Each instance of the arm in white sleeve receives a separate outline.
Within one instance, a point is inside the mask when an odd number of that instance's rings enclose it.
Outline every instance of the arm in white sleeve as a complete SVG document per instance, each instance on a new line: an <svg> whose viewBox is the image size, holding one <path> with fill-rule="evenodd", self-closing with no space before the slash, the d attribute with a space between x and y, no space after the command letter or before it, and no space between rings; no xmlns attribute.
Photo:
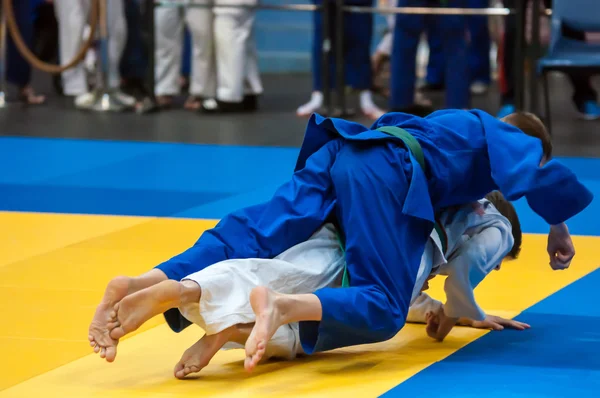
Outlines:
<svg viewBox="0 0 600 398"><path fill-rule="evenodd" d="M421 291L421 294L416 298L414 302L409 308L407 317L406 322L411 323L426 323L425 315L429 312L437 312L442 305L441 302L432 298L427 294Z"/></svg>
<svg viewBox="0 0 600 398"><path fill-rule="evenodd" d="M457 318L464 317L476 320L485 320L485 314L476 302L474 295L474 288L499 264L511 249L514 242L511 232L510 224L500 221L485 229L481 232L462 244L447 265L447 272L448 276L445 282L445 289L447 300L444 306L445 314L449 317Z"/></svg>

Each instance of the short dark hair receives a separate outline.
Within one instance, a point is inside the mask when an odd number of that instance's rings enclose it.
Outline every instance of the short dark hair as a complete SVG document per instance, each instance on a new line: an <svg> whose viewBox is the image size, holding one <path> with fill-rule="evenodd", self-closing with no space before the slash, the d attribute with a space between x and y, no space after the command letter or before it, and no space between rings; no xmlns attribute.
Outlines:
<svg viewBox="0 0 600 398"><path fill-rule="evenodd" d="M507 200L500 191L493 191L485 196L485 199L491 202L494 206L502 215L508 219L512 227L512 235L514 239L514 243L512 248L508 255L515 260L521 251L522 239L522 233L519 219L516 211L512 203Z"/></svg>
<svg viewBox="0 0 600 398"><path fill-rule="evenodd" d="M518 128L526 134L530 136L535 137L541 140L544 155L546 159L550 159L552 156L552 145L551 138L544 124L540 119L540 118L533 114L528 112L515 112L501 119L504 122Z"/></svg>

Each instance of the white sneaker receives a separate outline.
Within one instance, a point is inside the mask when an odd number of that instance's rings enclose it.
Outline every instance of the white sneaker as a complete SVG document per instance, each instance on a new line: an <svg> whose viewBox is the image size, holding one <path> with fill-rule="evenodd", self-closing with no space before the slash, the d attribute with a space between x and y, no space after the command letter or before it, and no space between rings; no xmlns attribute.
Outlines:
<svg viewBox="0 0 600 398"><path fill-rule="evenodd" d="M126 94L121 91L117 89L113 93L117 100L127 107L133 107L135 106L137 102L135 98Z"/></svg>
<svg viewBox="0 0 600 398"><path fill-rule="evenodd" d="M90 92L82 94L76 96L74 100L75 108L80 109L86 110L91 109L95 101L95 97L94 93Z"/></svg>
<svg viewBox="0 0 600 398"><path fill-rule="evenodd" d="M296 111L296 115L300 117L309 117L320 108L323 106L323 94L320 92L313 92L311 95L311 99L307 103L300 106Z"/></svg>
<svg viewBox="0 0 600 398"><path fill-rule="evenodd" d="M470 90L473 95L482 95L488 92L489 86L488 84L478 81L471 83Z"/></svg>

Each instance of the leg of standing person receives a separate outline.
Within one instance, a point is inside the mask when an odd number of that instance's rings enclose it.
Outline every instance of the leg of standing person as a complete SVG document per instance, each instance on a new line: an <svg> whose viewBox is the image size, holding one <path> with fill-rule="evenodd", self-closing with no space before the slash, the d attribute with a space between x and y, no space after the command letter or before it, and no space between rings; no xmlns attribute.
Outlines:
<svg viewBox="0 0 600 398"><path fill-rule="evenodd" d="M59 28L59 36L60 62L63 64L70 61L75 55L80 48L83 42L83 33L90 6L89 0L55 0L54 3L56 16ZM62 73L63 91L65 95L76 97L85 94L89 92L84 64L80 63L72 68L67 70Z"/></svg>
<svg viewBox="0 0 600 398"><path fill-rule="evenodd" d="M469 108L470 102L470 95L469 88L470 82L469 75L467 45L465 36L467 17L458 15L446 15L442 16L431 16L431 23L439 24L442 33L445 65L446 99L445 108L464 109ZM466 0L449 0L448 7L466 7L467 3ZM456 76L462 76L463 78L456 78Z"/></svg>
<svg viewBox="0 0 600 398"><path fill-rule="evenodd" d="M344 30L346 74L346 83L356 90L360 91L360 97L359 102L362 113L370 119L375 120L382 116L384 113L374 102L372 97L371 88L373 81L371 64L370 51L373 33L373 14L345 13L344 18ZM373 0L354 0L349 4L361 6L373 6Z"/></svg>
<svg viewBox="0 0 600 398"><path fill-rule="evenodd" d="M148 61L142 37L142 19L140 5L140 0L125 0L125 13L127 33L127 38L125 48L124 48L119 67L121 78L124 80L122 85L125 90L134 97L141 97L147 95L144 83Z"/></svg>
<svg viewBox="0 0 600 398"><path fill-rule="evenodd" d="M444 80L445 64L442 35L441 32L440 27L433 24L427 24L427 42L429 50L429 55L426 72L425 85L421 88L425 91L439 91L444 89L445 84Z"/></svg>
<svg viewBox="0 0 600 398"><path fill-rule="evenodd" d="M159 106L164 107L169 107L173 105L174 97L180 92L179 81L179 73L181 65L183 38L183 23L182 10L178 8L168 7L161 7L155 9L155 38L156 42L155 53L155 71L156 81L155 92Z"/></svg>
<svg viewBox="0 0 600 398"><path fill-rule="evenodd" d="M210 109L210 102L214 103L217 89L217 80L215 58L215 40L214 11L210 8L199 7L197 8L188 8L185 12L185 20L190 36L191 72L189 76L190 83L189 92L189 96L185 104L185 108L189 110L198 110L202 108L204 102ZM197 3L205 4L209 4L205 1L201 0Z"/></svg>
<svg viewBox="0 0 600 398"><path fill-rule="evenodd" d="M215 112L241 112L248 111L244 107L244 91L247 63L248 44L253 31L255 16L255 11L247 8L219 8L218 4L229 5L229 0L220 0L216 2L214 26L217 73L217 107L213 109L204 109L204 111ZM247 4L255 4L254 0L249 0Z"/></svg>
<svg viewBox="0 0 600 398"><path fill-rule="evenodd" d="M32 73L31 67L19 52L10 34L6 41L7 68L6 73L7 81L17 86L19 91L19 100L30 105L37 105L45 102L45 97L36 94L30 84ZM29 1L17 2L13 5L16 22L19 29L28 48L32 48L33 38L33 25L31 8Z"/></svg>
<svg viewBox="0 0 600 398"><path fill-rule="evenodd" d="M469 63L469 67L471 79L471 92L478 95L483 94L487 91L491 81L490 53L491 43L488 24L488 16L469 16L467 19L467 26L470 37L470 43L468 49ZM470 8L486 8L489 4L489 0L468 0L467 5Z"/></svg>
<svg viewBox="0 0 600 398"><path fill-rule="evenodd" d="M296 112L297 116L302 117L307 117L320 109L324 105L322 73L323 75L323 44L324 40L323 29L323 14L317 11L312 13L313 19L313 38L311 50L312 80L312 91L310 100L299 107ZM333 49L327 63L329 69L330 83L330 87L334 87L335 66L334 62ZM334 14L335 14L333 3L330 6L330 14L327 22L328 22L330 32L334 32L335 22ZM330 34L330 49L335 48L334 43L334 35ZM323 5L324 1L331 1L329 0L313 0L314 4L318 6Z"/></svg>
<svg viewBox="0 0 600 398"><path fill-rule="evenodd" d="M416 74L416 63L417 49L421 34L425 28L425 16L419 15L398 14L396 18L396 22L394 26L394 32L391 63L391 71L390 110L395 111L402 111L411 107L414 103L414 97ZM423 6L427 5L426 0L398 0L397 6L401 7L418 6Z"/></svg>
<svg viewBox="0 0 600 398"><path fill-rule="evenodd" d="M263 92L263 87L260 75L258 60L258 54L254 32L252 32L247 43L246 70L244 96L244 108L248 111L254 111L258 109L258 98Z"/></svg>

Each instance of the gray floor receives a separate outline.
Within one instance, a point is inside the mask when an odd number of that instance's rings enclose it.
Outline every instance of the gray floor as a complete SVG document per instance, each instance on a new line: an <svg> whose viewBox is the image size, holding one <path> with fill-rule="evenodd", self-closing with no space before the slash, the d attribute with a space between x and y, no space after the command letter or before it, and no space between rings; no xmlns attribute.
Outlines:
<svg viewBox="0 0 600 398"><path fill-rule="evenodd" d="M187 112L183 110L171 110L149 115L85 113L75 110L67 99L50 95L47 106L27 107L17 104L12 104L0 111L0 135L96 139L149 141L271 146L299 146L302 141L306 120L297 118L294 113L297 106L307 100L310 94L311 78L306 75L266 75L264 79L265 93L261 98L259 112L253 114L212 116ZM579 119L570 99L572 89L566 80L559 76L552 79L552 109L556 155L569 156L600 157L600 121L590 122ZM475 97L472 106L495 114L498 107L498 96L496 90L492 90L488 95ZM52 92L46 78L37 76L37 80L47 94ZM441 104L443 95L434 95L433 99L435 104ZM369 124L370 122L359 117L357 121ZM595 86L600 87L597 80Z"/></svg>

